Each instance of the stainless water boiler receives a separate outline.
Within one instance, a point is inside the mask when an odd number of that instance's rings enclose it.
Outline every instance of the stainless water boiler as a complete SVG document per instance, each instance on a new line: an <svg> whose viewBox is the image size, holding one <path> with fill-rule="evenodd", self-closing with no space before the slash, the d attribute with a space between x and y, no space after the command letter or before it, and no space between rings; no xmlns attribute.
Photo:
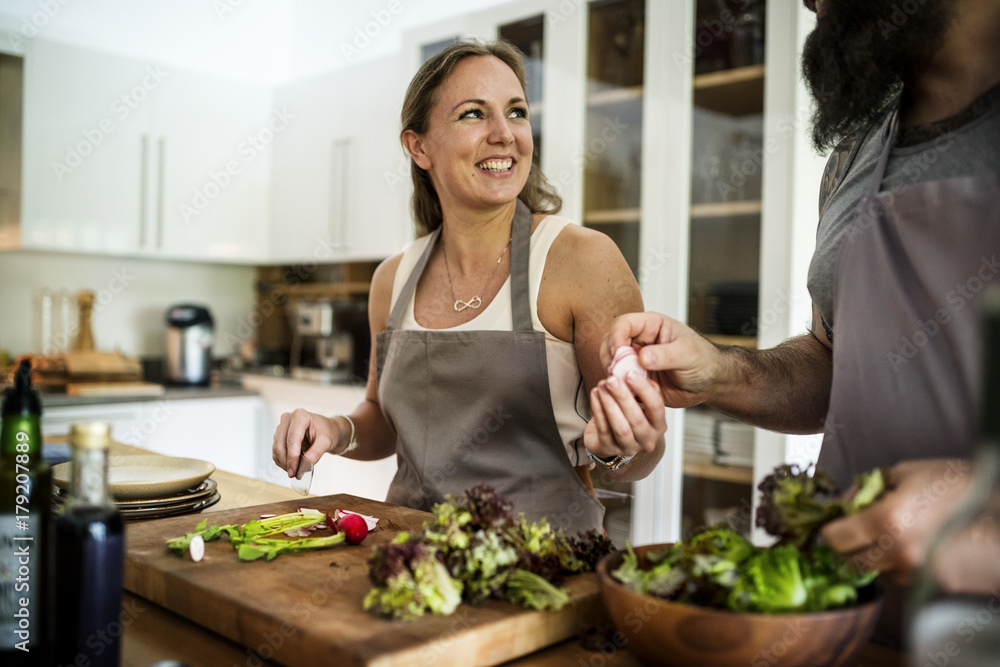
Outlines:
<svg viewBox="0 0 1000 667"><path fill-rule="evenodd" d="M209 384L212 366L212 348L214 340L214 326L211 314L204 306L192 304L179 304L169 308L166 313L167 337L167 352L165 374L165 383L170 385L205 386Z"/></svg>

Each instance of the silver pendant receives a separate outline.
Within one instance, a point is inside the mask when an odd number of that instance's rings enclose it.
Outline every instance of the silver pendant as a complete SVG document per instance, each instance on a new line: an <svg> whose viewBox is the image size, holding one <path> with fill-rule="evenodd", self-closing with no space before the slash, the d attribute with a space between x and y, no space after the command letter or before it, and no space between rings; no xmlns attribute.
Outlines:
<svg viewBox="0 0 1000 667"><path fill-rule="evenodd" d="M482 303L480 296L473 296L469 301L464 301L460 299L456 299L453 306L455 311L460 312L468 308L477 309L481 307Z"/></svg>

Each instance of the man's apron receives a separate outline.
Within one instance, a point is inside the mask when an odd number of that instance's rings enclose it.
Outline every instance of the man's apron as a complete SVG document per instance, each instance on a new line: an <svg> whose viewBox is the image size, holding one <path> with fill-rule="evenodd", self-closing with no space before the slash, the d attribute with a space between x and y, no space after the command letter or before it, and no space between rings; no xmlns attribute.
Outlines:
<svg viewBox="0 0 1000 667"><path fill-rule="evenodd" d="M532 330L528 265L532 219L530 210L518 199L512 226L511 281L512 331L400 330L400 324L440 234L437 229L407 280L387 320L386 331L377 335L378 399L388 422L396 431L398 471L388 491L387 502L427 510L444 499L444 494L458 494L480 482L485 482L513 502L515 514L521 511L531 521L544 517L555 527L562 527L571 535L580 530L601 529L604 509L584 485L570 463L555 421L549 390L544 333Z"/></svg>
<svg viewBox="0 0 1000 667"><path fill-rule="evenodd" d="M832 392L818 468L829 472L845 490L856 474L909 459L972 456L981 391L982 333L977 297L990 283L1000 282L1000 175L964 177L921 183L890 191L880 189L898 124L897 113L878 167L839 254L834 286L835 324Z"/></svg>

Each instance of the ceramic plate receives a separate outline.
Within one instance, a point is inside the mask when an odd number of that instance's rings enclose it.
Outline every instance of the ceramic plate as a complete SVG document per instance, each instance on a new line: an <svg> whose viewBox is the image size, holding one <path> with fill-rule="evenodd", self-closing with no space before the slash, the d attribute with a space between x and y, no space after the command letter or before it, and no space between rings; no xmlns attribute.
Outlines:
<svg viewBox="0 0 1000 667"><path fill-rule="evenodd" d="M199 485L215 471L215 466L208 462L196 459L172 457L156 455L146 456L112 456L109 460L109 483L111 491L116 500L147 499L158 499L172 494L176 494ZM52 467L53 483L61 489L68 489L71 475L71 463L63 463Z"/></svg>

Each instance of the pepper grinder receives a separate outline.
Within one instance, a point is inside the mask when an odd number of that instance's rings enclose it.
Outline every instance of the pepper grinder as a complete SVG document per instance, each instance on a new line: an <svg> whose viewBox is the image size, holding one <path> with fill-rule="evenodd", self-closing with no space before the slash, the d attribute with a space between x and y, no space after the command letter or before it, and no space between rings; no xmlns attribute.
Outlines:
<svg viewBox="0 0 1000 667"><path fill-rule="evenodd" d="M74 347L75 351L93 351L95 348L94 339L91 322L91 317L95 299L93 291L83 290L77 294L78 310L78 332Z"/></svg>

